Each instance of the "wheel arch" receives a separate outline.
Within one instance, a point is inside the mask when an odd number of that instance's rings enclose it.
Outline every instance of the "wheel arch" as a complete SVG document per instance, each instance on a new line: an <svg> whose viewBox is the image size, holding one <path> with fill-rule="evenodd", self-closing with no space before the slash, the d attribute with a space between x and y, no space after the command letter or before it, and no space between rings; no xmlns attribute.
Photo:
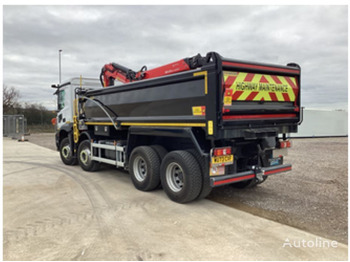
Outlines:
<svg viewBox="0 0 350 262"><path fill-rule="evenodd" d="M64 124L64 125L60 127L60 128L56 133L56 146L58 150L61 142L64 138L69 137L71 144L72 147L73 145L73 138L72 134L73 134L72 124Z"/></svg>
<svg viewBox="0 0 350 262"><path fill-rule="evenodd" d="M80 134L78 143L79 145L82 141L86 140L90 140L88 141L92 140L92 136L91 135L88 131L85 131Z"/></svg>
<svg viewBox="0 0 350 262"><path fill-rule="evenodd" d="M139 146L145 146L160 145L164 147L167 151L180 150L192 149L197 151L199 155L204 156L208 156L210 145L206 145L205 134L200 132L200 129L190 128L174 128L138 127L134 126L129 128L128 136L128 140L126 152L126 163L128 164L131 153L133 149Z"/></svg>

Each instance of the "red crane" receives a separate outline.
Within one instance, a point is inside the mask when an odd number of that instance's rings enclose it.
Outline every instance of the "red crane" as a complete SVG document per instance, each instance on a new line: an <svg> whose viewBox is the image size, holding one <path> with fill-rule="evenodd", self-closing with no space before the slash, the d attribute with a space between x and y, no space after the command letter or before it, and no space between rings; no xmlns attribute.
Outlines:
<svg viewBox="0 0 350 262"><path fill-rule="evenodd" d="M185 58L175 62L152 69L148 70L146 66L143 66L140 71L136 72L130 69L116 63L111 63L104 65L101 71L100 78L101 83L103 87L111 86L115 86L114 81L117 80L123 83L127 83L140 80L153 78L168 75L185 71L193 69L200 67L209 62L211 57L212 57L210 52L206 57L203 57L199 54L195 56L189 58Z"/></svg>

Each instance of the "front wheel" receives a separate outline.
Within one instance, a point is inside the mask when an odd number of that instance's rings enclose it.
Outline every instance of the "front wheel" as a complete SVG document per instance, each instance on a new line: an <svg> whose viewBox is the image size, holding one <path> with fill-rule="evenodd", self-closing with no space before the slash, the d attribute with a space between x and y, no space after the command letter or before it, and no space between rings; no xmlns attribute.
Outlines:
<svg viewBox="0 0 350 262"><path fill-rule="evenodd" d="M77 164L77 160L73 155L73 151L69 141L69 140L68 136L61 141L59 149L62 162L67 165L75 165Z"/></svg>
<svg viewBox="0 0 350 262"><path fill-rule="evenodd" d="M91 145L89 141L87 140L85 140L81 142L78 148L78 160L79 164L83 170L92 172L97 170L99 167L99 165L100 163L93 160L92 161Z"/></svg>
<svg viewBox="0 0 350 262"><path fill-rule="evenodd" d="M191 153L184 151L172 151L166 155L162 162L161 167L161 180L162 186L165 192L170 199L176 202L180 203L184 203L192 201L198 197L201 191L203 181L201 171L199 164L195 158Z"/></svg>

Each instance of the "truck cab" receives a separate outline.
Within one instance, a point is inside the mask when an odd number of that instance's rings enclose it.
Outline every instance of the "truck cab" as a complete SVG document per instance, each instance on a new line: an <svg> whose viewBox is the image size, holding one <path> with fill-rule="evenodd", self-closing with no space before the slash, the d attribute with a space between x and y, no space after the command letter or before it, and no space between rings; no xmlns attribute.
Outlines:
<svg viewBox="0 0 350 262"><path fill-rule="evenodd" d="M52 85L52 87L57 88L56 92L53 94L57 95L57 106L56 129L56 137L61 135L61 139L56 139L56 146L59 150L59 145L58 141L59 141L71 131L73 123L73 118L74 102L76 98L75 92L76 88L83 86L87 90L96 90L102 88L98 79L90 78L83 78L75 77L77 78L72 78L58 85Z"/></svg>
<svg viewBox="0 0 350 262"><path fill-rule="evenodd" d="M72 123L73 119L73 109L72 102L74 99L74 89L70 82L65 82L57 91L57 108L58 112L56 121L57 125L57 128L60 129L64 124L68 123Z"/></svg>

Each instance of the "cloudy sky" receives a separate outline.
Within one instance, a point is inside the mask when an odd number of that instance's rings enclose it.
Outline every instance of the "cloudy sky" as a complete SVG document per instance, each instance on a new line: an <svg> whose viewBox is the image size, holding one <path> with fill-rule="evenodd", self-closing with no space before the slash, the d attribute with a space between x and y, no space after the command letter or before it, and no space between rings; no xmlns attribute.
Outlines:
<svg viewBox="0 0 350 262"><path fill-rule="evenodd" d="M116 62L137 71L144 65L151 68L200 53L204 55L210 51L215 51L225 57L244 60L280 64L284 65L290 62L296 62L302 66L302 102L304 107L347 108L348 94L348 16L347 6L3 6L3 80L5 85L19 88L22 102L40 103L50 109L55 109L55 98L50 84L58 82L58 50L62 48L62 80L81 76L98 78L102 65L111 62Z"/></svg>

